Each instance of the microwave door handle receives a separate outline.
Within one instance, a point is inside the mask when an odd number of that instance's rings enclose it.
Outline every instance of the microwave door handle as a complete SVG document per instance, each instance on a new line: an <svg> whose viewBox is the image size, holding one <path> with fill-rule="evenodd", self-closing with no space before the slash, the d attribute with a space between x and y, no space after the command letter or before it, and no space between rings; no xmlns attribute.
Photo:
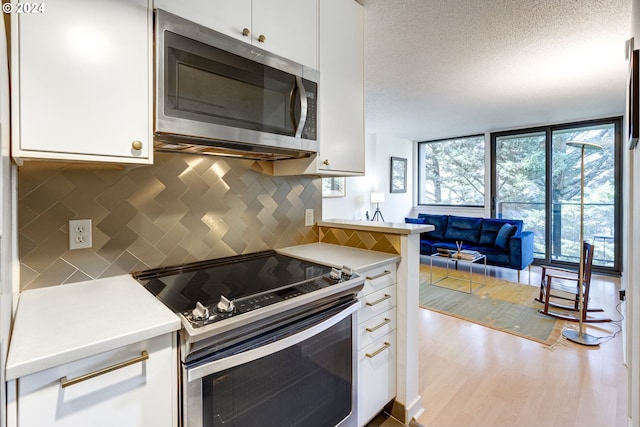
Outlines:
<svg viewBox="0 0 640 427"><path fill-rule="evenodd" d="M307 96L306 90L303 84L302 78L297 75L296 80L297 92L299 94L300 108L300 118L299 118L295 134L295 138L301 138L307 116L308 109ZM292 91L295 93L296 91Z"/></svg>

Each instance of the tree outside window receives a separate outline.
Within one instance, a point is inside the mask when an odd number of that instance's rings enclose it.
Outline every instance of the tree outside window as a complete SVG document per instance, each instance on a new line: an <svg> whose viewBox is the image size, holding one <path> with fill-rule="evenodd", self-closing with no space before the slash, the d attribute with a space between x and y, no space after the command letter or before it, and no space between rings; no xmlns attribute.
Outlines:
<svg viewBox="0 0 640 427"><path fill-rule="evenodd" d="M418 204L425 205L485 206L485 142L483 134L473 136L453 138L443 140L419 142L419 195Z"/></svg>

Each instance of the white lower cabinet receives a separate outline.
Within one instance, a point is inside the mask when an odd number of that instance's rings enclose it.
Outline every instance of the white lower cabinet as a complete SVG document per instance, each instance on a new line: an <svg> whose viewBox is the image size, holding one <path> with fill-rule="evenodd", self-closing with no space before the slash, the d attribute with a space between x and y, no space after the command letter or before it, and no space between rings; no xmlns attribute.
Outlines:
<svg viewBox="0 0 640 427"><path fill-rule="evenodd" d="M395 397L396 391L395 380L396 358L396 346L395 331L392 332L375 341L358 352L359 365L360 369L359 373L358 418L358 425L363 426L382 410L385 405Z"/></svg>
<svg viewBox="0 0 640 427"><path fill-rule="evenodd" d="M174 334L166 334L155 338L116 349L19 378L9 383L9 426L22 427L114 427L177 427L177 353ZM11 419L12 412L16 417Z"/></svg>
<svg viewBox="0 0 640 427"><path fill-rule="evenodd" d="M365 285L359 295L362 306L358 313L358 425L363 427L396 396L396 264L389 264L384 266L357 273L366 277Z"/></svg>

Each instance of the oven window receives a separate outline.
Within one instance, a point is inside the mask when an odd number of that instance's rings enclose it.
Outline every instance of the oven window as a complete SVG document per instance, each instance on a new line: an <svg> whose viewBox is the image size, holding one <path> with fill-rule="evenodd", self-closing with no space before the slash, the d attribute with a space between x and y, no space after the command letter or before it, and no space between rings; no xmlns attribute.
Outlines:
<svg viewBox="0 0 640 427"><path fill-rule="evenodd" d="M274 427L302 426L307 427L334 427L352 412L352 315L330 328L299 344L268 356L203 378L202 387L203 427L222 426L244 427L249 426Z"/></svg>

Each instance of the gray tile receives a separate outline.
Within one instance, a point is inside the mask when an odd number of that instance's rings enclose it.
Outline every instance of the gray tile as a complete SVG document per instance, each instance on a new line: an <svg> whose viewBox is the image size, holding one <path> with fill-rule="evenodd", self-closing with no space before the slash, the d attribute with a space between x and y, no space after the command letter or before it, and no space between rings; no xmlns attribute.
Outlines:
<svg viewBox="0 0 640 427"><path fill-rule="evenodd" d="M318 240L319 229L304 226L304 208L314 208L317 217L321 217L321 187L319 177L274 177L256 172L256 162L201 156L193 156L156 153L154 165L126 168L116 165L70 164L50 162L30 163L19 170L19 241L22 275L21 286L44 286L38 278L46 271L53 271L46 283L66 283L96 276L105 277L129 272L133 267L141 269L182 263L207 258L222 257ZM76 252L68 251L67 221L76 218L93 219L93 248Z"/></svg>

